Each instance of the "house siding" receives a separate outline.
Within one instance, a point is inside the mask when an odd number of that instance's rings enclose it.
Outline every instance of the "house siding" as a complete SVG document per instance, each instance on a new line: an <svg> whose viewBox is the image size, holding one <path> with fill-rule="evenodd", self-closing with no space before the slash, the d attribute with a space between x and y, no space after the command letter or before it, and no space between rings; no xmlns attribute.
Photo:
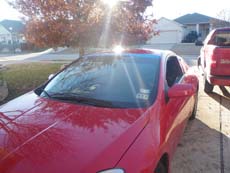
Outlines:
<svg viewBox="0 0 230 173"><path fill-rule="evenodd" d="M0 26L0 43L3 44L8 44L12 42L12 36L10 32L1 25Z"/></svg>
<svg viewBox="0 0 230 173"><path fill-rule="evenodd" d="M176 22L165 18L162 18L158 20L158 23L154 25L154 29L155 31L159 31L159 34L155 36L154 36L146 43L151 44L161 44L176 43L180 43L182 40L184 36L184 30L183 26Z"/></svg>

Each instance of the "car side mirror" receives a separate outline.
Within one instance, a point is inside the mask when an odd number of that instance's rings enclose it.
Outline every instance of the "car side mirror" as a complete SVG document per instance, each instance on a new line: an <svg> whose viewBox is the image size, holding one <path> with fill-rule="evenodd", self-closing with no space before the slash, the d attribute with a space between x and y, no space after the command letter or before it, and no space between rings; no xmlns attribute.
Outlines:
<svg viewBox="0 0 230 173"><path fill-rule="evenodd" d="M52 79L54 76L54 74L50 74L48 77L48 80Z"/></svg>
<svg viewBox="0 0 230 173"><path fill-rule="evenodd" d="M176 84L172 86L168 91L168 97L171 98L183 97L190 96L194 95L196 93L196 89L194 88L192 84Z"/></svg>

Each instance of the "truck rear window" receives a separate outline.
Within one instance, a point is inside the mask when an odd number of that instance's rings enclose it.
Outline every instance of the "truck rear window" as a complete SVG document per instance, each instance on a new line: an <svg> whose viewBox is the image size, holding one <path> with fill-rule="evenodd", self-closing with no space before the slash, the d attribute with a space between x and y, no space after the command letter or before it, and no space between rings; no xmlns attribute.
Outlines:
<svg viewBox="0 0 230 173"><path fill-rule="evenodd" d="M217 31L214 33L214 37L210 40L209 44L210 44L218 46L230 46L230 30L227 30L223 31Z"/></svg>

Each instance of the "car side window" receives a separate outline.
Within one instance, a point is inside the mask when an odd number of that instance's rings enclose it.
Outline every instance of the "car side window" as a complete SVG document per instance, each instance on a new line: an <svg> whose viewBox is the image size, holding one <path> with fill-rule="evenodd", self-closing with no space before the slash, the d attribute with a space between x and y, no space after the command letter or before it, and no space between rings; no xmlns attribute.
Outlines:
<svg viewBox="0 0 230 173"><path fill-rule="evenodd" d="M183 73L180 65L178 61L177 57L173 56L174 57L169 57L167 61L166 70L166 80L169 87L173 86L176 83L180 80L183 75Z"/></svg>

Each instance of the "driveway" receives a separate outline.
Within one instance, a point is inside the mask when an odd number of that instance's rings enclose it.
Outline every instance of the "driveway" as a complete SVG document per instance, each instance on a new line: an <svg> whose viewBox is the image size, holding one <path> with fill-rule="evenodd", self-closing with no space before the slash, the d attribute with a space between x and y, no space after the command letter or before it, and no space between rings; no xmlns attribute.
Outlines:
<svg viewBox="0 0 230 173"><path fill-rule="evenodd" d="M213 93L208 95L203 92L203 81L202 76L197 68L197 74L199 74L200 82L198 109L197 116L195 120L189 122L181 141L177 148L176 152L173 159L172 168L172 173L230 173L230 87L220 89L219 87L215 86ZM196 63L195 58L194 60L190 59L191 63Z"/></svg>

